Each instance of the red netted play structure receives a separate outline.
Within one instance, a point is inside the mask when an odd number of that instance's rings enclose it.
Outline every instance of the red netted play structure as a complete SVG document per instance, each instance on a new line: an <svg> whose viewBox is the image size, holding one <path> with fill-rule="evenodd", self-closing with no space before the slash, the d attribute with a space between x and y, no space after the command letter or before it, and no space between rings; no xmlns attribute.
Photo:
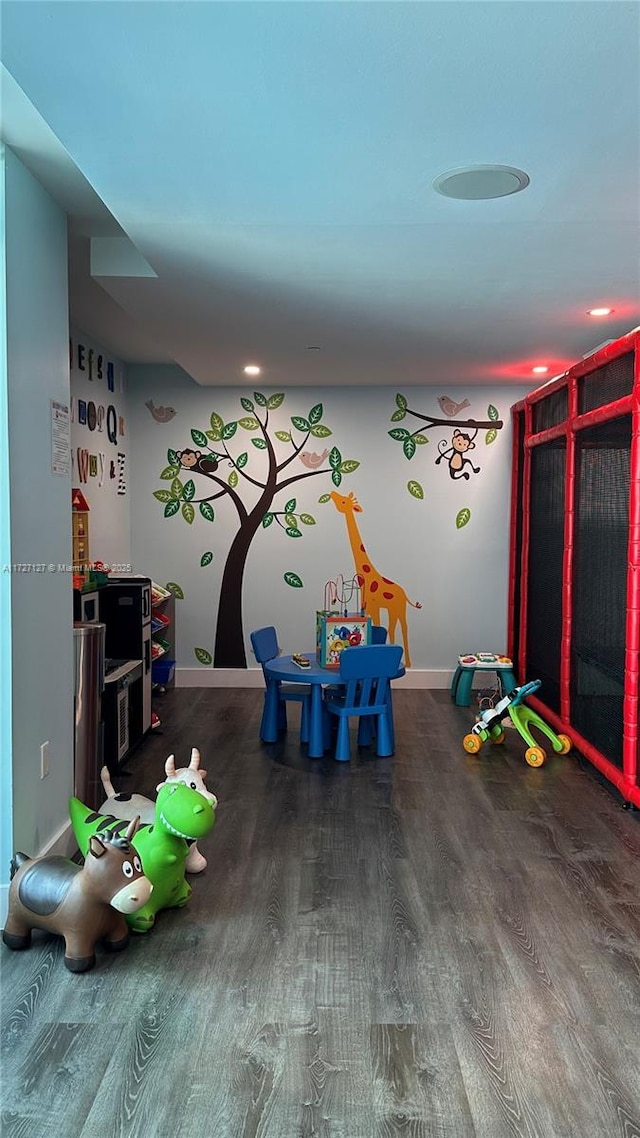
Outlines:
<svg viewBox="0 0 640 1138"><path fill-rule="evenodd" d="M569 734L578 750L619 790L626 802L640 808L639 719L640 587L640 330L636 330L574 365L566 374L532 393L512 409L514 435L513 450L509 626L509 647L519 682L541 679L540 697L529 701L557 730Z"/></svg>

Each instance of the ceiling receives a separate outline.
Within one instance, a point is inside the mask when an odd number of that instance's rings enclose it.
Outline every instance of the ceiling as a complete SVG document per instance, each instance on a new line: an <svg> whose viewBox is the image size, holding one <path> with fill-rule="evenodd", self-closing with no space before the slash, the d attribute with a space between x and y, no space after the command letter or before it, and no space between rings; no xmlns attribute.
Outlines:
<svg viewBox="0 0 640 1138"><path fill-rule="evenodd" d="M128 362L176 362L200 384L251 384L243 365L260 364L263 385L461 385L536 382L532 366L548 365L547 379L602 343L640 324L640 6L636 3L564 2L287 2L13 2L2 2L3 136L70 214L71 318L78 327ZM457 201L434 192L433 181L446 171L483 164L504 164L526 171L531 182L523 192L493 200ZM615 311L607 320L588 317L585 310L608 303Z"/></svg>

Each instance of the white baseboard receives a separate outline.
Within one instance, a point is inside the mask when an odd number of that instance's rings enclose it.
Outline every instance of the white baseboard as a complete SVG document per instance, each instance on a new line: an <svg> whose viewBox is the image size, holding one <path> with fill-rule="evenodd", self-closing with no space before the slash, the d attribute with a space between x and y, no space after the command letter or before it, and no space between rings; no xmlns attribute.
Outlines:
<svg viewBox="0 0 640 1138"><path fill-rule="evenodd" d="M258 668L236 669L188 668L175 668L175 686L182 688L262 688L264 684L262 670ZM410 669L402 678L394 682L394 687L401 687L417 689L448 689L451 683L452 673L450 669L440 670Z"/></svg>

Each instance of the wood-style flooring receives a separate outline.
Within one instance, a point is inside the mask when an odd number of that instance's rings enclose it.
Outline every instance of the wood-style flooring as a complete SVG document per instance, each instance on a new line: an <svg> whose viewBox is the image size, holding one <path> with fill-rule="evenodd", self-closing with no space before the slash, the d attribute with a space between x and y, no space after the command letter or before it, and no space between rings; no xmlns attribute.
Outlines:
<svg viewBox="0 0 640 1138"><path fill-rule="evenodd" d="M145 742L118 788L152 793L171 750L183 764L196 744L219 802L217 827L200 845L210 861L185 909L161 913L152 934L135 937L125 953L99 956L95 971L76 976L64 969L60 941L35 934L31 950L13 954L2 945L2 1135L6 1138L573 1138L640 1138L640 824L576 757L552 757L537 771L525 765L523 741L511 730L503 748L485 746L477 758L465 754L460 744L473 712L451 706L447 692L396 691L396 756L386 760L362 750L349 764L306 759L297 741L297 708L289 707L290 734L275 746L258 743L261 691L177 690L158 701L164 731Z"/></svg>

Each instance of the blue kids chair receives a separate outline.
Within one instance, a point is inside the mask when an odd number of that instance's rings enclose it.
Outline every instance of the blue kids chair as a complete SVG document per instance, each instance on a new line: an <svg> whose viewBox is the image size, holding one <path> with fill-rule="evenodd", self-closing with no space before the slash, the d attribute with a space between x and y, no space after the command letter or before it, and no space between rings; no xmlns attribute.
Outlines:
<svg viewBox="0 0 640 1138"><path fill-rule="evenodd" d="M402 673L401 665L402 647L393 645L372 645L344 649L340 654L340 682L344 686L342 690L330 689L325 692L324 710L327 717L336 715L338 722L335 757L339 761L350 760L349 719L355 716L359 717L358 744L363 745L371 739L371 719L376 725L376 752L378 756L388 756L393 753L394 745L393 737L390 680Z"/></svg>
<svg viewBox="0 0 640 1138"><path fill-rule="evenodd" d="M286 731L287 727L286 708L286 701L300 702L302 706L301 710L300 741L307 744L309 740L310 697L310 685L278 682L278 729ZM256 661L262 665L264 675L264 665L279 656L280 652L275 627L269 626L250 632L250 640Z"/></svg>

